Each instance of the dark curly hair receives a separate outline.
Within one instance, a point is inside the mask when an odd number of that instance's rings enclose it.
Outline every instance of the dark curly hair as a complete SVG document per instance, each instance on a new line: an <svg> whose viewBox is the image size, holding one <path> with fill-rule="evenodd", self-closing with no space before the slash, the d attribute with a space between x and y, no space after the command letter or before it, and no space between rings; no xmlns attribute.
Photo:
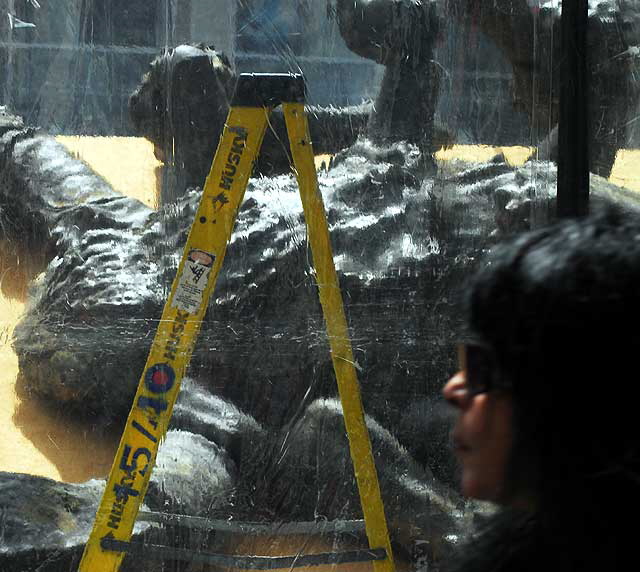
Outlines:
<svg viewBox="0 0 640 572"><path fill-rule="evenodd" d="M556 569L556 564L564 570L613 570L633 544L624 544L624 514L635 511L640 499L640 442L636 417L640 400L640 387L635 356L640 356L640 221L638 216L609 207L581 220L569 220L516 238L495 248L472 282L468 299L468 323L472 334L491 347L499 374L509 380L514 410L514 443L508 477L512 494L526 493L535 499L535 517L502 513L479 545L490 543L475 553L476 566L465 566L465 570L481 569L502 570ZM510 543L509 551L499 544L501 536ZM493 564L483 567L479 561L488 558ZM486 555L492 545L493 555Z"/></svg>

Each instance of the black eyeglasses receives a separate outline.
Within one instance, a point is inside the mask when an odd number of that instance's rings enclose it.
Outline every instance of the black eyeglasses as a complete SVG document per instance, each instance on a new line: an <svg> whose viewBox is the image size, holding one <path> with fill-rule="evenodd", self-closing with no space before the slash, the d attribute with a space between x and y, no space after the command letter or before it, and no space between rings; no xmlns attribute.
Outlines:
<svg viewBox="0 0 640 572"><path fill-rule="evenodd" d="M486 393L495 389L507 389L511 386L499 375L499 370L496 363L495 357L491 348L482 344L473 342L463 343L458 345L458 358L460 370L465 372L466 385L469 396L474 396L482 393Z"/></svg>

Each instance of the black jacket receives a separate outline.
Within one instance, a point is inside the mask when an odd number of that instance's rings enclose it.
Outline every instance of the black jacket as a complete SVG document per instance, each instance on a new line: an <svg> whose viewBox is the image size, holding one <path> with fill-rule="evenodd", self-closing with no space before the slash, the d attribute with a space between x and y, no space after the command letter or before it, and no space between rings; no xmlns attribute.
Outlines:
<svg viewBox="0 0 640 572"><path fill-rule="evenodd" d="M504 509L489 519L463 544L453 560L443 566L445 572L612 572L619 570L628 570L628 565L622 566L626 559L633 556L632 526L627 526L621 522L611 522L604 514L599 522L592 523L578 515L566 520L557 516L544 518L539 515ZM584 502L589 504L589 499L585 497Z"/></svg>

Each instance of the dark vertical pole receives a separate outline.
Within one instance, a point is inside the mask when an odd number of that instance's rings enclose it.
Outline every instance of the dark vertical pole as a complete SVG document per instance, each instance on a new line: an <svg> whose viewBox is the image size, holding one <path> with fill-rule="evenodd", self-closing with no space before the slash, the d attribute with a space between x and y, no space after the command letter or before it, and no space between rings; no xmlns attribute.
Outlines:
<svg viewBox="0 0 640 572"><path fill-rule="evenodd" d="M588 211L589 187L589 136L588 113L589 81L587 57L588 0L566 0L562 3L561 26L561 59L559 83L560 87L559 106L557 209L559 217L584 216Z"/></svg>

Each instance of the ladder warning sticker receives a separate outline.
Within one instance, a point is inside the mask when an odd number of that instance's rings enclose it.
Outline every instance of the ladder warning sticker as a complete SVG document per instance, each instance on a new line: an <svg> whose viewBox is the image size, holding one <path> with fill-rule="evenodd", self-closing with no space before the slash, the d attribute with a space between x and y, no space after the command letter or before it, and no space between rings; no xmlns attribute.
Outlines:
<svg viewBox="0 0 640 572"><path fill-rule="evenodd" d="M185 262L174 296L172 306L186 312L193 313L197 312L202 302L204 293L208 283L211 270L215 259L215 255L198 249L191 249Z"/></svg>

